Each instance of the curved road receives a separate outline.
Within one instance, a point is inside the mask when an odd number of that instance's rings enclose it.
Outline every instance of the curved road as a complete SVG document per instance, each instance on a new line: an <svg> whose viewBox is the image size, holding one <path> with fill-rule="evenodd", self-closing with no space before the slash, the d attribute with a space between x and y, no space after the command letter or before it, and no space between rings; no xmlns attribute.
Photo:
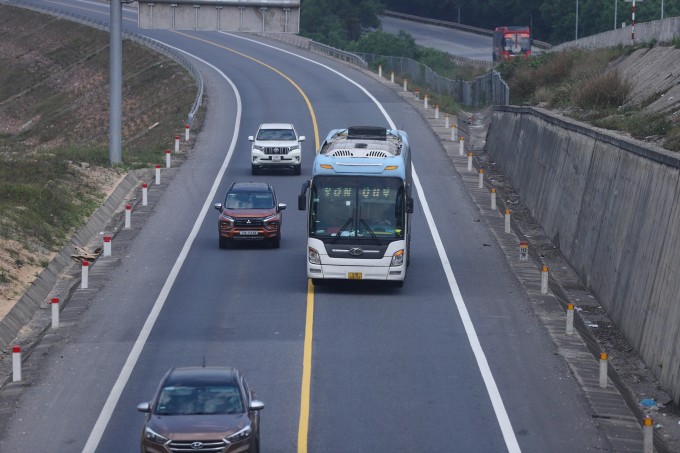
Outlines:
<svg viewBox="0 0 680 453"><path fill-rule="evenodd" d="M578 452L607 450L578 386L543 327L538 325L523 292L492 236L478 219L478 212L428 124L391 89L371 75L323 57L252 36L211 32L140 31L191 54L206 80L207 112L204 127L188 160L181 166L141 230L107 277L100 276L101 287L77 323L67 326L42 360L39 377L26 388L0 442L0 451L137 452L143 416L135 410L136 404L150 398L164 372L171 366L207 364L237 366L266 405L262 415L262 452L423 452L475 451ZM359 124L394 125L410 133L418 193L413 223L412 259L404 289L390 290L371 286L312 288L305 277L305 216L295 209L300 186L309 176L316 138L333 128ZM231 181L266 180L273 184L281 201L286 202L281 250L246 246L224 251L217 248L215 201L220 201ZM248 135L263 121L290 121L306 137L302 175L250 175ZM107 5L67 0L42 3L105 20ZM124 28L136 30L135 10L124 9Z"/></svg>
<svg viewBox="0 0 680 453"><path fill-rule="evenodd" d="M386 32L395 34L402 30L410 34L420 46L435 48L453 55L479 60L492 61L492 37L465 32L461 30L405 20L381 15L381 29Z"/></svg>

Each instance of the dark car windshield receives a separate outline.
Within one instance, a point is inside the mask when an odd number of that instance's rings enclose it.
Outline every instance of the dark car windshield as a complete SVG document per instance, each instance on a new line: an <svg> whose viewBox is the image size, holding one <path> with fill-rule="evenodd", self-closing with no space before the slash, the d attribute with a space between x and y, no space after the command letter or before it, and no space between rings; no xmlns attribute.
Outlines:
<svg viewBox="0 0 680 453"><path fill-rule="evenodd" d="M236 414L244 412L244 407L240 392L238 387L230 385L190 386L184 385L178 386L166 386L161 392L155 407L154 414L159 415L185 415L218 414Z"/></svg>
<svg viewBox="0 0 680 453"><path fill-rule="evenodd" d="M225 209L270 209L274 207L274 201L272 193L268 192L255 192L237 191L228 193L225 202Z"/></svg>

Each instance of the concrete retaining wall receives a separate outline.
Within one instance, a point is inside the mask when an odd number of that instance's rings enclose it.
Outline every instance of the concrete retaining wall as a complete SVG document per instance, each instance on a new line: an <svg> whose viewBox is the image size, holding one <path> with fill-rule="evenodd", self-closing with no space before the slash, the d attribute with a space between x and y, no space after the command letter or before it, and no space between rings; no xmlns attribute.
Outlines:
<svg viewBox="0 0 680 453"><path fill-rule="evenodd" d="M144 170L137 172L130 172L121 182L114 191L90 218L86 224L78 230L72 239L39 275L22 297L0 322L0 350L6 350L14 339L21 328L29 322L37 310L49 308L48 297L60 275L68 266L74 263L71 257L75 252L74 246L85 246L92 240L96 238L103 229L110 221L116 211L122 204L130 192L136 187L140 185L142 175L148 175L148 171Z"/></svg>
<svg viewBox="0 0 680 453"><path fill-rule="evenodd" d="M676 402L680 403L680 262L680 158L674 153L591 129L580 123L552 115L544 110L523 107L498 107L493 116L487 139L487 151L502 169L529 209L596 297Z"/></svg>
<svg viewBox="0 0 680 453"><path fill-rule="evenodd" d="M632 28L629 24L628 26L571 41L554 46L549 50L556 51L577 48L589 49L613 47L620 45L629 45L633 44L632 35ZM635 43L648 43L653 41L660 42L670 42L675 37L680 35L680 17L673 17L665 19L635 24Z"/></svg>

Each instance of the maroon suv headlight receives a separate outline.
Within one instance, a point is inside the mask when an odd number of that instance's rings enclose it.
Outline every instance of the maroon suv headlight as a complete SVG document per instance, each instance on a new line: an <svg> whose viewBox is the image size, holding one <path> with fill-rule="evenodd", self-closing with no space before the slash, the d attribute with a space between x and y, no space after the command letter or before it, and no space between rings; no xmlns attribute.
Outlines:
<svg viewBox="0 0 680 453"><path fill-rule="evenodd" d="M278 229L279 225L279 219L278 215L271 215L273 216L266 217L263 222L266 229L274 231Z"/></svg>
<svg viewBox="0 0 680 453"><path fill-rule="evenodd" d="M225 215L221 215L223 216L220 216L219 221L220 228L229 229L233 229L234 225L234 219L231 217Z"/></svg>

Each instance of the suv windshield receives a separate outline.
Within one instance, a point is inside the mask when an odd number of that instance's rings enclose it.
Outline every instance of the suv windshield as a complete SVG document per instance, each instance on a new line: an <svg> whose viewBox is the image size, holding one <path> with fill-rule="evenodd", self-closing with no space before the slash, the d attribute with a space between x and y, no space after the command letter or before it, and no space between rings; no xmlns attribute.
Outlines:
<svg viewBox="0 0 680 453"><path fill-rule="evenodd" d="M268 192L254 192L239 191L228 193L225 202L225 209L270 209L274 207L274 202L272 194Z"/></svg>
<svg viewBox="0 0 680 453"><path fill-rule="evenodd" d="M289 129L262 129L258 131L256 139L259 140L268 140L275 141L273 140L286 141L291 141L296 140L295 134L293 130Z"/></svg>

